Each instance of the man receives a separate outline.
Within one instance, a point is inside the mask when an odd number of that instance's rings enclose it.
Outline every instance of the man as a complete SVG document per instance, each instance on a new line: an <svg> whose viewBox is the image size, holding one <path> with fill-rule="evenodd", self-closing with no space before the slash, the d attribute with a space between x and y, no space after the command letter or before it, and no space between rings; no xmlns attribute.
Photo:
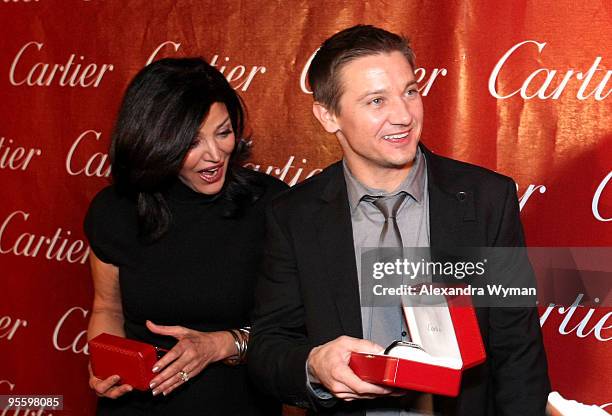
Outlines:
<svg viewBox="0 0 612 416"><path fill-rule="evenodd" d="M481 308L476 311L488 361L464 373L459 398L447 398L399 391L361 381L348 366L351 352L379 353L390 339L407 339L403 318L390 307L383 311L360 303L359 248L375 246L396 227L395 241L407 247L437 247L520 246L524 244L514 181L488 170L434 155L419 143L423 122L423 109L414 74L414 56L404 38L378 28L360 25L339 32L324 42L310 66L309 80L314 96L313 113L326 131L335 135L343 151L343 159L282 195L272 203L267 216L268 233L265 260L260 278L249 358L250 371L262 388L289 403L324 413L337 414L398 415L413 411L418 414L487 415L543 415L549 388L546 363L536 311L531 308Z"/></svg>

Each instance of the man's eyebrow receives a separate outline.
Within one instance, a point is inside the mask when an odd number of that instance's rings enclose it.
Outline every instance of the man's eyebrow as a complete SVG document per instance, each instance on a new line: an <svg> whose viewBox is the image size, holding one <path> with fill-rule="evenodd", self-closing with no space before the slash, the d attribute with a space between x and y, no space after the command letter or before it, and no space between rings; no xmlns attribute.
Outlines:
<svg viewBox="0 0 612 416"><path fill-rule="evenodd" d="M371 95L375 95L385 93L386 91L386 89L380 89L376 90L367 92L358 98L358 101L360 101L365 98Z"/></svg>
<svg viewBox="0 0 612 416"><path fill-rule="evenodd" d="M370 91L365 93L358 98L358 101L360 101L367 97L371 95L375 95L382 94L386 92L386 89L377 89L379 90ZM408 82L407 83L404 89L405 90L412 86L417 84L417 80L412 80Z"/></svg>

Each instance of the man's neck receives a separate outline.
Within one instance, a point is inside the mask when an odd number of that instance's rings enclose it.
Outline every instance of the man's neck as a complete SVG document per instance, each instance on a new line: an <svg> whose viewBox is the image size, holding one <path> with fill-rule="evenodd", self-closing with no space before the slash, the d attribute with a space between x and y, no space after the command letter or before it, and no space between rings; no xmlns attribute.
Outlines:
<svg viewBox="0 0 612 416"><path fill-rule="evenodd" d="M414 161L405 167L397 168L376 167L369 165L362 165L359 163L351 163L347 160L347 166L353 176L363 185L368 188L382 190L388 193L395 191L407 177L414 164Z"/></svg>

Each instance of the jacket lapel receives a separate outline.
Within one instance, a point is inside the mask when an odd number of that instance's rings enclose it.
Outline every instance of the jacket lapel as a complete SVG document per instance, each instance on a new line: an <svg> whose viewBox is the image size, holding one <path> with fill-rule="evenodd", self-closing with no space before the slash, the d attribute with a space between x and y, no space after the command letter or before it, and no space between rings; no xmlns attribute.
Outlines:
<svg viewBox="0 0 612 416"><path fill-rule="evenodd" d="M323 261L323 265L329 275L330 285L337 307L337 311L344 333L354 337L362 338L362 325L357 272L355 258L352 226L345 181L341 161L330 167L331 178L321 196L321 206L315 216L316 231Z"/></svg>
<svg viewBox="0 0 612 416"><path fill-rule="evenodd" d="M445 165L446 161L428 150L424 145L420 144L427 161L427 168L429 203L430 229L430 244L431 248L442 247L457 247L469 245L471 240L470 225L474 225L476 221L476 213L474 201L474 191L469 187L463 186L454 173Z"/></svg>

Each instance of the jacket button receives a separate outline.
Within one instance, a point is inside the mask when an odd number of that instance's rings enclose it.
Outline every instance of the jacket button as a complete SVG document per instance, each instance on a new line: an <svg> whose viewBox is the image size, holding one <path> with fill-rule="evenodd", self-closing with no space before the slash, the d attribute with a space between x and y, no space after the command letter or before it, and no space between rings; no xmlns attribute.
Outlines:
<svg viewBox="0 0 612 416"><path fill-rule="evenodd" d="M467 196L466 192L461 191L457 193L456 196L459 201L464 201L467 197Z"/></svg>

